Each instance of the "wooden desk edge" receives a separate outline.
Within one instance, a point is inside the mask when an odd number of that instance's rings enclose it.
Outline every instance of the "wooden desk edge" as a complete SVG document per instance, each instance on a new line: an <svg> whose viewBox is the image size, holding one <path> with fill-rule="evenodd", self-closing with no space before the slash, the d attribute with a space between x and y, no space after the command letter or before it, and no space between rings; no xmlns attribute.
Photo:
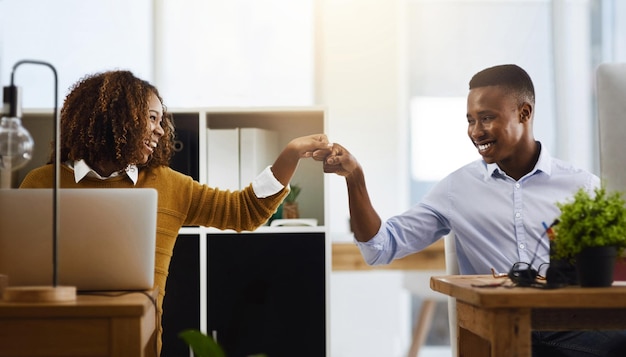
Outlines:
<svg viewBox="0 0 626 357"><path fill-rule="evenodd" d="M358 247L353 243L332 243L332 271L357 271L380 270L445 270L445 260L444 241L441 239L430 246L419 252L394 261L388 265L371 266L366 263Z"/></svg>
<svg viewBox="0 0 626 357"><path fill-rule="evenodd" d="M36 317L47 316L51 317L58 316L117 316L121 317L126 316L141 316L152 309L156 309L156 303L158 294L157 290L150 290L148 291L134 291L93 293L83 292L77 294L77 300L70 302L48 303L25 303L7 302L0 300L0 317L21 316L31 316Z"/></svg>
<svg viewBox="0 0 626 357"><path fill-rule="evenodd" d="M432 276L430 282L431 290L447 295L465 303L486 308L554 308L554 301L558 301L560 308L570 309L591 308L626 308L626 286L618 285L608 288L594 288L574 286L570 286L557 289L540 289L528 287L517 287L513 288L501 287L473 287L472 283L482 285L502 282L502 280L494 278L490 275L449 275L445 276Z"/></svg>

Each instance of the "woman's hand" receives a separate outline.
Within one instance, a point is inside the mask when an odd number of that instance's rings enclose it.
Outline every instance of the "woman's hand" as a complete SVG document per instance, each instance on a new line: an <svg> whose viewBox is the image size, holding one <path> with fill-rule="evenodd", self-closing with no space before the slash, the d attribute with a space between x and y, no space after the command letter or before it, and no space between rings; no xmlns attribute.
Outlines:
<svg viewBox="0 0 626 357"><path fill-rule="evenodd" d="M314 157L314 153L317 151L321 152L325 151L328 152L332 145L325 134L313 134L296 138L290 141L273 164L271 169L276 179L286 186L291 179L297 167L298 163L301 158L307 158Z"/></svg>
<svg viewBox="0 0 626 357"><path fill-rule="evenodd" d="M315 134L313 135L299 137L294 139L287 145L286 149L297 153L298 158L307 158L314 157L314 152L321 152L326 151L327 153L332 146L325 134Z"/></svg>

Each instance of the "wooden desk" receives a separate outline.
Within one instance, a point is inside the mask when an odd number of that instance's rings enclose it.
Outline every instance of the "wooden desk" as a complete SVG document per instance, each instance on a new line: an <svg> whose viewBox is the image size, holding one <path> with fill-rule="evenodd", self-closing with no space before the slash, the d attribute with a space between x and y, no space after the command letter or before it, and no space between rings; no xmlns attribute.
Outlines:
<svg viewBox="0 0 626 357"><path fill-rule="evenodd" d="M108 296L78 295L76 301L67 303L11 303L0 300L0 356L16 357L21 356L113 356L118 357L156 356L156 318L155 307L152 301L156 299L156 292L150 292L150 298L139 292L131 292L124 295Z"/></svg>
<svg viewBox="0 0 626 357"><path fill-rule="evenodd" d="M385 270L445 270L445 260L444 241L441 239L418 253L412 254L403 258L392 261L389 265L385 265L371 266L366 263L358 247L353 243L332 243L332 271Z"/></svg>
<svg viewBox="0 0 626 357"><path fill-rule="evenodd" d="M568 287L559 289L545 290L532 288L480 287L473 287L472 284L485 284L501 281L488 275L483 276L444 276L431 278L431 289L456 298L457 304L457 328L458 356L531 357L531 330L573 330L596 329L626 329L626 286L614 286L607 288L592 288Z"/></svg>

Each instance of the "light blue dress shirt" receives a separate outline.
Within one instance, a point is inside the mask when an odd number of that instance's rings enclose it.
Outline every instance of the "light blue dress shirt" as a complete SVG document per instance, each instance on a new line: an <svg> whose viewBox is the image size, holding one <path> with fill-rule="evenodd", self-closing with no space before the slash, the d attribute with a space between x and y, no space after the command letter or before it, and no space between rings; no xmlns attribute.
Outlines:
<svg viewBox="0 0 626 357"><path fill-rule="evenodd" d="M395 216L382 223L378 233L368 243L357 242L364 258L370 265L387 264L393 260L420 251L451 231L455 232L458 261L461 274L490 274L492 268L501 273L507 273L515 262L532 262L533 268L538 269L540 264L549 262L549 239L544 233L543 221L549 226L561 213L555 203L569 201L581 186L590 191L601 183L597 176L550 156L546 149L542 148L535 169L517 181L508 176L495 164L488 164L480 159L460 168L437 183L421 202L400 215ZM546 273L542 266L540 273Z"/></svg>

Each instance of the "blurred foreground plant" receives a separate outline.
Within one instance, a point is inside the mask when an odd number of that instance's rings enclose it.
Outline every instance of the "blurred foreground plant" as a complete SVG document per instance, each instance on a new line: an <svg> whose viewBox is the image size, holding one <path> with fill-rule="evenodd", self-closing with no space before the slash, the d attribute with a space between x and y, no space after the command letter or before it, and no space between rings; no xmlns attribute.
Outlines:
<svg viewBox="0 0 626 357"><path fill-rule="evenodd" d="M193 352L195 357L226 357L224 352L217 342L216 342L209 336L195 329L188 329L179 333L179 337L184 340L186 344L190 347ZM264 354L254 354L247 357L268 357Z"/></svg>

